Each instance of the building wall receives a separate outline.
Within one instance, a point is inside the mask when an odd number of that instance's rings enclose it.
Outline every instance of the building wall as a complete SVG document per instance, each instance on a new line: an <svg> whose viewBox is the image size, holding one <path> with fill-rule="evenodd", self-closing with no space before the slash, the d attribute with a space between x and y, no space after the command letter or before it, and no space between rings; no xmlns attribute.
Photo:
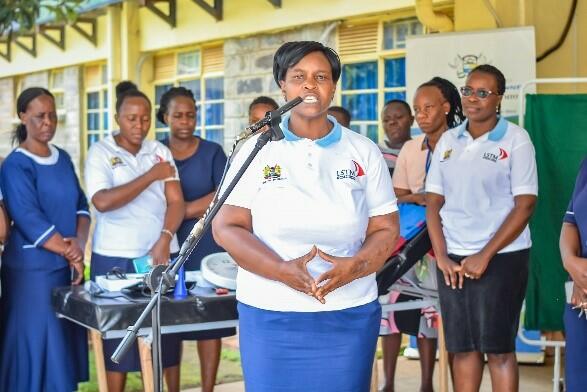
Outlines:
<svg viewBox="0 0 587 392"><path fill-rule="evenodd" d="M12 78L0 79L0 156L5 157L10 152L11 148L10 142L12 129L14 127L12 123L14 116L14 109L16 105L14 92L15 86L15 80Z"/></svg>
<svg viewBox="0 0 587 392"><path fill-rule="evenodd" d="M59 121L56 134L52 142L65 149L70 155L75 165L78 169L81 155L80 144L80 93L81 89L80 80L80 68L75 66L64 68L64 84L63 89L65 110ZM5 157L14 147L12 143L12 131L18 123L18 118L16 114L16 92L20 92L29 87L43 87L49 89L50 71L43 71L16 78L5 78L0 80L0 156Z"/></svg>
<svg viewBox="0 0 587 392"><path fill-rule="evenodd" d="M108 61L108 88L111 108L114 100L113 88L118 81L128 78L138 81L147 94L153 97L153 57L163 52L195 45L223 43L224 58L225 116L225 147L229 146L234 138L246 125L248 103L258 95L269 95L283 103L272 76L272 54L282 42L294 39L319 39L327 26L334 22L351 22L380 17L397 18L414 15L415 0L323 0L318 4L314 0L283 1L283 8L275 9L267 0L249 0L245 2L225 1L224 20L218 22L200 8L191 0L178 0L177 28L172 28L148 9L138 6L138 0L127 0L121 5L107 7L98 19L98 42L96 47L68 26L66 30L66 50L62 51L42 37L38 37L38 56L34 58L13 44L13 60L9 63L0 57L0 155L10 151L9 132L13 128L16 93L24 86L36 85L48 86L50 71L57 68L67 69L65 100L67 111L65 119L60 123L56 143L66 147L78 165L84 153L80 147L80 136L84 123L82 70L85 65L99 61ZM564 26L572 0L488 0L495 9L503 27L530 25L535 26L537 54L542 53L558 39ZM562 47L537 65L538 77L587 76L587 5L580 1L571 30ZM456 30L461 31L497 28L498 23L483 0L434 0L435 7L453 16ZM586 85L539 86L539 92L586 92ZM337 28L326 38L331 46L337 47Z"/></svg>
<svg viewBox="0 0 587 392"><path fill-rule="evenodd" d="M562 33L570 11L572 0L489 0L496 12L503 27L528 26L535 26L536 49L538 57L558 41ZM537 78L574 77L587 77L587 4L579 0L571 28L565 41L561 47L543 60L537 63ZM455 0L455 28L459 31L475 30L493 28L497 28L497 22L488 10L484 0ZM582 84L560 84L538 85L538 93L587 93L587 83Z"/></svg>

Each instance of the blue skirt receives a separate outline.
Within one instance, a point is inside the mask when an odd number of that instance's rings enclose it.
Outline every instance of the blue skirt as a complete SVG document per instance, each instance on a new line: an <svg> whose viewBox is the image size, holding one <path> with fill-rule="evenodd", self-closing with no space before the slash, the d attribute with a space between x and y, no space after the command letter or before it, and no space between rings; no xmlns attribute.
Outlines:
<svg viewBox="0 0 587 392"><path fill-rule="evenodd" d="M68 267L53 271L35 270L14 270L4 265L1 272L3 293L0 310L0 391L25 391L29 392L44 391L65 392L77 390L79 382L87 381L89 377L88 370L88 356L87 333L85 329L64 319L57 318L52 307L51 293L53 288L70 285L71 273Z"/></svg>
<svg viewBox="0 0 587 392"><path fill-rule="evenodd" d="M585 375L587 374L587 321L583 315L579 318L579 310L573 310L571 305L566 304L564 314L565 338L566 342L565 351L565 383L567 392L580 392L585 391L586 387Z"/></svg>
<svg viewBox="0 0 587 392"><path fill-rule="evenodd" d="M127 352L118 365L110 359L122 339L108 339L103 341L104 358L107 371L124 372L131 372L140 371L140 356L136 342ZM119 268L126 273L134 273L135 269L131 259L126 258L105 256L92 252L90 274L92 281L98 275L104 275L115 267ZM182 342L180 338L174 334L163 334L161 342L162 348L162 362L164 368L179 365L181 358L181 352Z"/></svg>
<svg viewBox="0 0 587 392"><path fill-rule="evenodd" d="M326 392L330 391L343 392L368 392L369 388L381 316L381 308L377 300L368 304L338 311L318 312L281 312L259 309L242 303L238 303L239 319L239 337L244 380L247 392Z"/></svg>

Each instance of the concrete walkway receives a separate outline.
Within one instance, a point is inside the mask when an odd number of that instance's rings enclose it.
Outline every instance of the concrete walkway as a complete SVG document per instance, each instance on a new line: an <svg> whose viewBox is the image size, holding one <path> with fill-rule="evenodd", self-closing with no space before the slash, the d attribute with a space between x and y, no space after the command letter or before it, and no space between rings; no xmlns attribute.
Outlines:
<svg viewBox="0 0 587 392"><path fill-rule="evenodd" d="M521 375L520 388L520 392L548 392L552 391L552 385L553 367L550 359L548 359L548 365L524 365L520 366L520 377ZM396 392L412 392L419 390L419 379L420 375L419 362L415 360L410 360L402 357L398 361L398 367L396 375ZM243 381L238 383L222 384L217 386L214 392L245 392ZM491 380L486 366L482 385L481 392L491 392ZM380 385L382 382L382 360L378 361L380 380L379 378ZM185 392L201 392L200 388L186 390ZM434 390L438 391L437 383Z"/></svg>

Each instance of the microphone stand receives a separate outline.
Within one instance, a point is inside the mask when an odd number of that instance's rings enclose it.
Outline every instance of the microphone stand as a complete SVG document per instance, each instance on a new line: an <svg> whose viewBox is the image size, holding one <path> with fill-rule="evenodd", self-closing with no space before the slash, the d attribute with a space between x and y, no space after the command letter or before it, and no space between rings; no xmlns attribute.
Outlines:
<svg viewBox="0 0 587 392"><path fill-rule="evenodd" d="M213 219L260 150L270 141L277 141L285 138L280 126L281 118L283 114L302 102L301 98L297 97L276 110L267 113L263 119L247 128L252 134L266 126L270 126L268 130L260 134L255 146L222 195L216 202L212 202L204 215L196 224L182 245L178 257L168 266L156 265L144 278L146 284L150 289L152 294L151 299L133 326L128 326L126 334L111 357L112 362L118 363L132 345L136 339L140 328L149 314L151 314L153 373L153 383L155 391L163 392L163 382L161 356L160 304L162 294L175 285L175 276L211 225Z"/></svg>

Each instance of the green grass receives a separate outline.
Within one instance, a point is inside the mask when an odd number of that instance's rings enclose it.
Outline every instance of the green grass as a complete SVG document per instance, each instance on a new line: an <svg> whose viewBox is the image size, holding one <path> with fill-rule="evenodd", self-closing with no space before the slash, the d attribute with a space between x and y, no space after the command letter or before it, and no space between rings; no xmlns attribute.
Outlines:
<svg viewBox="0 0 587 392"><path fill-rule="evenodd" d="M195 341L185 341L183 344L183 355L181 365L181 390L200 386L200 366ZM240 362L240 356L239 352L231 349L222 348L221 359L217 379L217 383L225 383L238 381L242 380L242 372ZM98 392L98 388L93 351L90 351L90 381L85 383L80 384L79 392ZM125 391L132 392L138 392L143 391L142 382L140 372L128 373Z"/></svg>

